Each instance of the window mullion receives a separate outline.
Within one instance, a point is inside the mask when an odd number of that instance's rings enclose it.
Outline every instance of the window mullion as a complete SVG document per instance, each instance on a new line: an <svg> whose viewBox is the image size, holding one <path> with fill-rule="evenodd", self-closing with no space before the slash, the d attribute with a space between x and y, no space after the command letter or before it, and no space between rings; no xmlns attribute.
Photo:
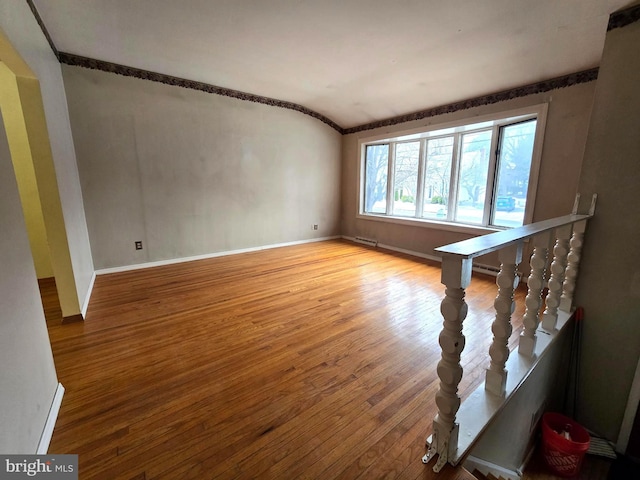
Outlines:
<svg viewBox="0 0 640 480"><path fill-rule="evenodd" d="M388 165L388 172L387 179L388 177L387 188L386 215L393 215L394 197L395 175L395 142L389 142Z"/></svg>
<svg viewBox="0 0 640 480"><path fill-rule="evenodd" d="M461 158L460 149L460 144L461 134L457 132L454 136L454 141L452 154L452 158L450 182L447 213L447 221L454 221L457 205L459 174L459 170Z"/></svg>
<svg viewBox="0 0 640 480"><path fill-rule="evenodd" d="M422 139L420 143L417 185L416 192L416 211L415 216L418 218L423 217L424 197L425 172L426 170L426 139Z"/></svg>
<svg viewBox="0 0 640 480"><path fill-rule="evenodd" d="M493 223L493 217L492 206L494 202L495 192L497 181L496 175L499 144L499 140L500 126L497 125L492 128L492 137L489 164L488 169L487 182L485 190L485 194L483 218L483 225L486 226Z"/></svg>

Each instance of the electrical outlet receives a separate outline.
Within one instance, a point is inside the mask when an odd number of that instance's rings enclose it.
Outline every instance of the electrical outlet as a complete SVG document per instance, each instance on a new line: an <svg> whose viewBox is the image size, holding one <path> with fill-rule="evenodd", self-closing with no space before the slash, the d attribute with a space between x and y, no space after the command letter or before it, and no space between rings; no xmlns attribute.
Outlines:
<svg viewBox="0 0 640 480"><path fill-rule="evenodd" d="M318 225L316 224L313 225L313 230L318 230Z"/></svg>
<svg viewBox="0 0 640 480"><path fill-rule="evenodd" d="M143 249L142 242L143 241L135 241L135 249L137 250L141 250Z"/></svg>

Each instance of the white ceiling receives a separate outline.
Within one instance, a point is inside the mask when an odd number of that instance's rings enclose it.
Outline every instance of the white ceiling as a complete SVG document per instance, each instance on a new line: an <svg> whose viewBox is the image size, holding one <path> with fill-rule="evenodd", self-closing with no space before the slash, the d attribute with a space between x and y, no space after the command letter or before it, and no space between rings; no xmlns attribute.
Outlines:
<svg viewBox="0 0 640 480"><path fill-rule="evenodd" d="M58 50L66 52L300 104L327 117L346 128L525 85L597 66L601 57L609 14L634 2L628 0L194 0L33 0Z"/></svg>

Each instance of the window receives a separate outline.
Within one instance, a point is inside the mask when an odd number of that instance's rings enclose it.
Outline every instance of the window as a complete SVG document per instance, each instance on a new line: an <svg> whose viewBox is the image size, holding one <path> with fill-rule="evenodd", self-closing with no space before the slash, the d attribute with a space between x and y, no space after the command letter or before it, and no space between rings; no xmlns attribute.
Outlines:
<svg viewBox="0 0 640 480"><path fill-rule="evenodd" d="M544 105L497 118L477 120L473 123L452 125L424 132L410 133L392 138L363 142L362 194L360 214L371 217L466 226L498 229L517 227L531 221L543 131L546 109Z"/></svg>
<svg viewBox="0 0 640 480"><path fill-rule="evenodd" d="M387 178L389 161L388 154L388 145L371 145L366 147L365 184L365 193L364 197L365 203L365 211L368 213L386 213L386 204Z"/></svg>
<svg viewBox="0 0 640 480"><path fill-rule="evenodd" d="M418 174L419 160L420 142L395 143L393 185L394 183L393 202L393 214L400 216L415 216L416 210L416 199L418 187Z"/></svg>

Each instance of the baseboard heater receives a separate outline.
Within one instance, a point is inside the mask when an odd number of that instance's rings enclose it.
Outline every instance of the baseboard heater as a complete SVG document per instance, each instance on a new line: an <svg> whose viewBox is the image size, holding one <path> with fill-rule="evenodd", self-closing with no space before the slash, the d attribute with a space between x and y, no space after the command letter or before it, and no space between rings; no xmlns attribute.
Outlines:
<svg viewBox="0 0 640 480"><path fill-rule="evenodd" d="M357 244L358 243L374 247L376 247L378 243L377 240L363 237L355 237L354 240Z"/></svg>
<svg viewBox="0 0 640 480"><path fill-rule="evenodd" d="M500 272L500 268L494 266L483 264L473 264L473 271L480 273L497 277ZM516 272L516 274L519 278L519 281L527 283L527 278L523 276L522 272Z"/></svg>
<svg viewBox="0 0 640 480"><path fill-rule="evenodd" d="M473 266L473 270L479 273L482 273L487 275L496 276L500 273L500 268L489 265L483 264L474 264Z"/></svg>

